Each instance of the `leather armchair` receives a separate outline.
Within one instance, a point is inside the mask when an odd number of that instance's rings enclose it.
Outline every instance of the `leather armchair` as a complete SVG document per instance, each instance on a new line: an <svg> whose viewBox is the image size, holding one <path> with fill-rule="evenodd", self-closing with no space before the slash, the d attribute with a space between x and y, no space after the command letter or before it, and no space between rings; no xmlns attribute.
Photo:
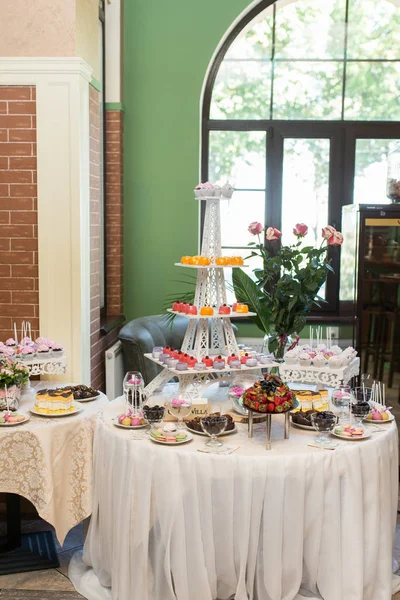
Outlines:
<svg viewBox="0 0 400 600"><path fill-rule="evenodd" d="M154 315L136 319L129 322L120 330L119 337L122 344L124 365L125 371L134 370L141 372L144 378L146 385L161 371L161 367L144 357L144 353L151 353L154 346L164 346L168 345L174 348L181 348L188 323L186 317L176 316L171 327L170 323L166 319L166 315ZM232 326L236 332L236 326Z"/></svg>
<svg viewBox="0 0 400 600"><path fill-rule="evenodd" d="M187 319L180 316L176 316L173 323L172 328L165 315L153 315L133 320L126 324L120 331L119 336L123 349L123 356L125 372L129 370L136 370L142 373L145 380L146 386L161 371L161 367L144 357L144 353L151 353L154 346L164 346L168 345L175 348L181 348L188 323Z"/></svg>

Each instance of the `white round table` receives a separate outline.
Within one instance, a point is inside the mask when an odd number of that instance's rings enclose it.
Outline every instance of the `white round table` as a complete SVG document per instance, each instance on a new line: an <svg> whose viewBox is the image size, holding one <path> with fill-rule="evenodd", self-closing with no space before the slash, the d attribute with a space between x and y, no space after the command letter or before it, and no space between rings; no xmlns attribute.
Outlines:
<svg viewBox="0 0 400 600"><path fill-rule="evenodd" d="M49 417L33 415L29 412L34 403L34 391L44 387L56 387L56 384L41 382L30 395L22 396L18 411L30 414L30 420L23 424L12 427L0 427L0 455L1 459L0 480L0 492L10 493L25 497L35 506L40 517L54 526L58 541L62 545L69 530L89 516L92 508L92 493L93 435L95 419L100 410L108 404L108 398L102 393L97 400L84 403L82 412L62 417Z"/></svg>
<svg viewBox="0 0 400 600"><path fill-rule="evenodd" d="M234 598L238 600L288 600L321 597L325 600L389 600L392 592L392 548L396 521L398 486L397 428L394 423L383 426L368 439L360 441L340 441L336 450L322 450L307 445L316 435L291 427L289 440L283 440L283 417L273 417L271 451L265 451L265 424L255 425L253 439L247 438L247 426L238 425L238 433L223 438L226 444L240 447L231 455L215 455L198 452L206 438L198 436L188 444L172 447L161 446L148 439L138 441L130 431L113 426L113 418L124 406L119 398L106 407L96 422L94 452L94 502L91 521L82 559L76 554L71 562L69 575L78 591L91 600L209 600Z"/></svg>

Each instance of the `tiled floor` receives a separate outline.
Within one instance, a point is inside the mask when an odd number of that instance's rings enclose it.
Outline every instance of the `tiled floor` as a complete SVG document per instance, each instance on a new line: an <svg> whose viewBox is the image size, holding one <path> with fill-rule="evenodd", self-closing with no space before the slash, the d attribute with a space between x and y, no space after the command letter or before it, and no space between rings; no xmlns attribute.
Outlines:
<svg viewBox="0 0 400 600"><path fill-rule="evenodd" d="M83 542L83 525L81 524L70 531L62 548L56 544L59 555L60 567L56 569L51 569L40 571L0 576L0 600L77 600L83 598L75 590L67 576L69 560L74 552L82 548ZM46 522L34 520L23 522L23 532L46 530L51 528Z"/></svg>

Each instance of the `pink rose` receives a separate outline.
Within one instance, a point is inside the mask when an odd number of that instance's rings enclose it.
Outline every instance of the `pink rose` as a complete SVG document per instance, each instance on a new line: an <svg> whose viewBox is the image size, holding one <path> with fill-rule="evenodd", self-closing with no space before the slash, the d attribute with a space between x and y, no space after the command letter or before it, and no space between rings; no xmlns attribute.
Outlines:
<svg viewBox="0 0 400 600"><path fill-rule="evenodd" d="M338 231L335 231L332 236L328 239L328 244L332 246L337 246L342 245L344 239L342 233Z"/></svg>
<svg viewBox="0 0 400 600"><path fill-rule="evenodd" d="M281 233L278 229L272 227L268 227L266 231L266 238L268 241L272 241L279 240L282 234Z"/></svg>
<svg viewBox="0 0 400 600"><path fill-rule="evenodd" d="M248 230L252 235L256 235L260 234L263 230L264 229L261 223L259 222L251 222L249 226L248 225Z"/></svg>
<svg viewBox="0 0 400 600"><path fill-rule="evenodd" d="M327 240L331 237L336 230L334 227L328 225L322 229L322 237Z"/></svg>
<svg viewBox="0 0 400 600"><path fill-rule="evenodd" d="M293 229L293 234L298 237L303 237L307 234L308 230L308 226L303 223L297 223Z"/></svg>
<svg viewBox="0 0 400 600"><path fill-rule="evenodd" d="M328 244L333 246L337 246L342 244L344 239L342 233L338 231L333 227L329 225L322 229L322 237L327 240Z"/></svg>
<svg viewBox="0 0 400 600"><path fill-rule="evenodd" d="M185 400L180 398L173 398L171 402L171 405L175 407L179 407L185 404Z"/></svg>

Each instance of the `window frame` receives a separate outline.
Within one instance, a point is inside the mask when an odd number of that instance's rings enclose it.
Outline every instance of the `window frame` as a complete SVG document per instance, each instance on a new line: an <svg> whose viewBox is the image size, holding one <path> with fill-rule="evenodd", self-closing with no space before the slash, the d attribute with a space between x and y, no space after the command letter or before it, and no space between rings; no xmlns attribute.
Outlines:
<svg viewBox="0 0 400 600"><path fill-rule="evenodd" d="M328 207L328 222L340 230L342 206L353 203L356 150L356 139L400 139L400 121L364 121L328 120L276 120L246 119L210 119L212 95L217 75L226 53L231 45L250 22L268 7L275 4L276 0L263 0L254 7L233 27L220 47L210 68L204 89L201 117L201 181L208 181L209 163L210 131L266 131L266 200L265 207L268 214L268 226L281 228L283 141L285 137L296 138L330 138L329 196ZM328 274L327 283L327 304L314 308L311 317L333 317L339 315L340 252L338 248L330 248L329 252L335 274ZM347 59L347 32L345 44L342 102L342 118L345 96L346 74L347 62L400 62L386 59ZM200 240L203 236L205 208L201 202L200 217ZM349 0L346 0L346 10L345 21L346 27L348 22ZM377 200L376 205L382 204Z"/></svg>

